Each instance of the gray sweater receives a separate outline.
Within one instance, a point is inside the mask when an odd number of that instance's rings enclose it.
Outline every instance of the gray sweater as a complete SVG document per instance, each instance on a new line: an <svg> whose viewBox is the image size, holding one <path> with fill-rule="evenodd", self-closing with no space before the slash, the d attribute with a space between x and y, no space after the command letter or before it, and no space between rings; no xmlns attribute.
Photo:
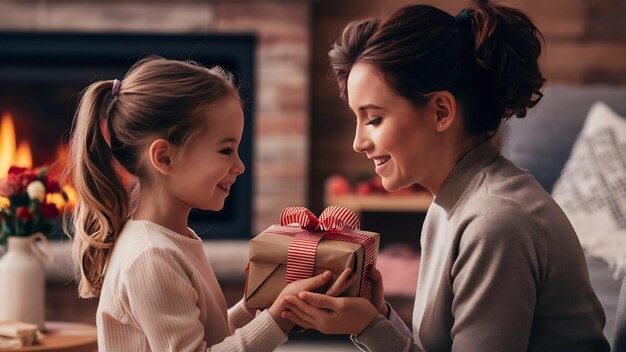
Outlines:
<svg viewBox="0 0 626 352"><path fill-rule="evenodd" d="M591 286L584 256L575 232L561 209L528 172L522 170L496 152L490 142L484 142L466 154L451 172L427 213L421 236L422 254L413 320L413 335L392 312L390 320L379 315L367 329L353 339L356 345L367 351L508 351L609 351L609 345L602 332L605 322L604 312Z"/></svg>

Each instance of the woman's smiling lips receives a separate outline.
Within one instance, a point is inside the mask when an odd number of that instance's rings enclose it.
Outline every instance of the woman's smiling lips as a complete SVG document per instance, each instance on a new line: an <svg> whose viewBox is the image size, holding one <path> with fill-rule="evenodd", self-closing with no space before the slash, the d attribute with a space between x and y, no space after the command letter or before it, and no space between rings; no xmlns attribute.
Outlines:
<svg viewBox="0 0 626 352"><path fill-rule="evenodd" d="M390 159L390 157L388 156L381 156L379 157L372 157L371 159L374 161L375 165L375 171L377 172L383 168Z"/></svg>

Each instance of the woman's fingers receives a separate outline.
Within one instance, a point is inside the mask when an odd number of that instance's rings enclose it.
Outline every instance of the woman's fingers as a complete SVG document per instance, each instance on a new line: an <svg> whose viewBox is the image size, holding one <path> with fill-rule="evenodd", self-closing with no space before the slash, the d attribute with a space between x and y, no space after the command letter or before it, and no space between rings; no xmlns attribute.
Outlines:
<svg viewBox="0 0 626 352"><path fill-rule="evenodd" d="M370 266L368 272L368 276L372 281L373 290L372 291L372 297L371 301L374 306L378 309L381 314L388 316L389 312L386 304L384 298L383 279L381 273L374 266Z"/></svg>

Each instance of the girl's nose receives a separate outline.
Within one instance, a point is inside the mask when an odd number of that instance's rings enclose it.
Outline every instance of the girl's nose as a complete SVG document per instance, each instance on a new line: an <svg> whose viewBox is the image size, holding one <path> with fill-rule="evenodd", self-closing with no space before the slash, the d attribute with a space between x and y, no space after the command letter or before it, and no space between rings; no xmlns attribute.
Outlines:
<svg viewBox="0 0 626 352"><path fill-rule="evenodd" d="M240 158L238 154L237 155L237 159L234 166L232 167L231 172L236 175L238 175L242 174L245 170L245 166Z"/></svg>

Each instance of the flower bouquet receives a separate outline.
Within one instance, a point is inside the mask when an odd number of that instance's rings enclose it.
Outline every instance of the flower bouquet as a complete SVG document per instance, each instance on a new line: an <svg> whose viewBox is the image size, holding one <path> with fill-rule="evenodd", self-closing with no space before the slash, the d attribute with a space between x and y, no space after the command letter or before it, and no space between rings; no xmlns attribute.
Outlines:
<svg viewBox="0 0 626 352"><path fill-rule="evenodd" d="M9 236L19 236L26 237L36 233L48 233L52 226L52 221L60 216L56 204L46 201L47 195L52 194L60 194L67 202L67 194L61 190L60 184L48 175L48 168L33 169L17 167L11 167L8 172L8 176L0 180L0 245L5 245Z"/></svg>

